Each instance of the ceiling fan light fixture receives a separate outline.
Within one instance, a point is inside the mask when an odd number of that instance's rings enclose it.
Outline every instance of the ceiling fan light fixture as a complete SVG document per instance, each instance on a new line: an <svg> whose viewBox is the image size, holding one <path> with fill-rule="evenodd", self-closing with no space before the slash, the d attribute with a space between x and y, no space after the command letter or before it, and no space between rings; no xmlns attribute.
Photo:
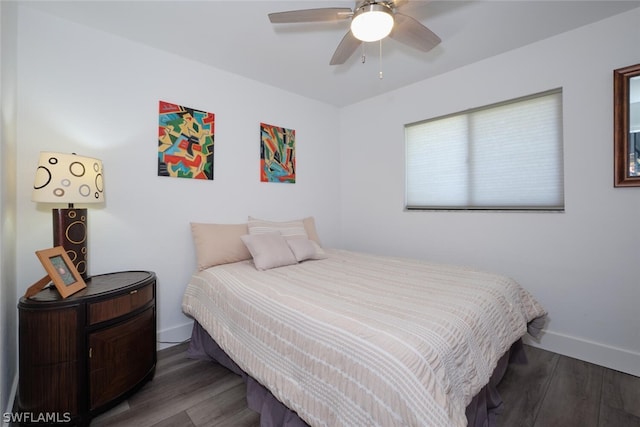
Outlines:
<svg viewBox="0 0 640 427"><path fill-rule="evenodd" d="M362 6L356 10L353 16L351 24L351 31L354 37L365 42L372 42L380 40L388 36L393 28L394 22L393 14L391 8L385 4L374 3Z"/></svg>

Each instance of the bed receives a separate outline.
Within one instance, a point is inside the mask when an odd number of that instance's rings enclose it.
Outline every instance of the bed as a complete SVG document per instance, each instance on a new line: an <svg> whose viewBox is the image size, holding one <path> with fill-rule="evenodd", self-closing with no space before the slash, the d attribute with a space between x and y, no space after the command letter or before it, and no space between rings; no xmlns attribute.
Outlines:
<svg viewBox="0 0 640 427"><path fill-rule="evenodd" d="M249 406L262 412L262 425L361 426L443 426L492 425L492 409L501 405L494 389L509 359L519 355L521 337L527 333L536 334L546 313L530 293L510 278L466 267L436 264L417 260L381 256L335 249L322 249L316 240L314 230L289 234L281 227L251 227L251 217L247 229L238 224L237 233L247 232L259 239L271 239L266 246L245 243L249 258L234 241L240 236L230 233L234 245L223 245L236 255L230 256L220 248L224 263L202 262L202 230L194 232L199 266L186 287L182 303L183 312L195 320L190 353L197 357L211 357L245 377L247 381ZM309 247L310 240L314 250L304 252L290 247L296 261L275 266L265 265L260 255L278 258L273 240Z"/></svg>

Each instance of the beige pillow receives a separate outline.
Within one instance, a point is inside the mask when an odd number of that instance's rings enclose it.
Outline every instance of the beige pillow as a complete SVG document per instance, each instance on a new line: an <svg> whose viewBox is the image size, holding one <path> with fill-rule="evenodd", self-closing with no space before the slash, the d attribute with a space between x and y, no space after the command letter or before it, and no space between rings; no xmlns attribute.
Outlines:
<svg viewBox="0 0 640 427"><path fill-rule="evenodd" d="M223 224L191 223L191 229L196 251L197 266L200 271L216 265L231 263L251 259L251 254L241 240L241 236L245 235L248 231L247 224Z"/></svg>
<svg viewBox="0 0 640 427"><path fill-rule="evenodd" d="M314 217L305 217L303 220L304 227L308 236L309 239L315 242L321 247L322 247L316 228L315 224L315 220Z"/></svg>
<svg viewBox="0 0 640 427"><path fill-rule="evenodd" d="M265 233L241 236L241 240L245 244L252 256L255 266L259 270L265 270L278 267L296 264L297 260L287 243L280 233L276 232Z"/></svg>

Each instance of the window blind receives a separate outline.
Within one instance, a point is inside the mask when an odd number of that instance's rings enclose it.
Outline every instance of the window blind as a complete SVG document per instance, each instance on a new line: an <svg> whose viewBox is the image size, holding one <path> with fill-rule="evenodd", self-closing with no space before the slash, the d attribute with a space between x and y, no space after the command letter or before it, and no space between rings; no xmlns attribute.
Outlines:
<svg viewBox="0 0 640 427"><path fill-rule="evenodd" d="M406 208L411 209L473 209L562 210L564 206L563 151L562 136L562 90L548 92L421 122L405 125L406 155Z"/></svg>

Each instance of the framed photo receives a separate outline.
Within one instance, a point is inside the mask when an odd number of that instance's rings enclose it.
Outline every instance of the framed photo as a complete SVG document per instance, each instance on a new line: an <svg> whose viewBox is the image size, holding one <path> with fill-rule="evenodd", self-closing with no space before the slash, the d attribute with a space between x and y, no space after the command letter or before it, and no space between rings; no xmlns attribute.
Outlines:
<svg viewBox="0 0 640 427"><path fill-rule="evenodd" d="M37 256L63 299L87 287L85 283L62 246L58 246L53 248L36 251Z"/></svg>

